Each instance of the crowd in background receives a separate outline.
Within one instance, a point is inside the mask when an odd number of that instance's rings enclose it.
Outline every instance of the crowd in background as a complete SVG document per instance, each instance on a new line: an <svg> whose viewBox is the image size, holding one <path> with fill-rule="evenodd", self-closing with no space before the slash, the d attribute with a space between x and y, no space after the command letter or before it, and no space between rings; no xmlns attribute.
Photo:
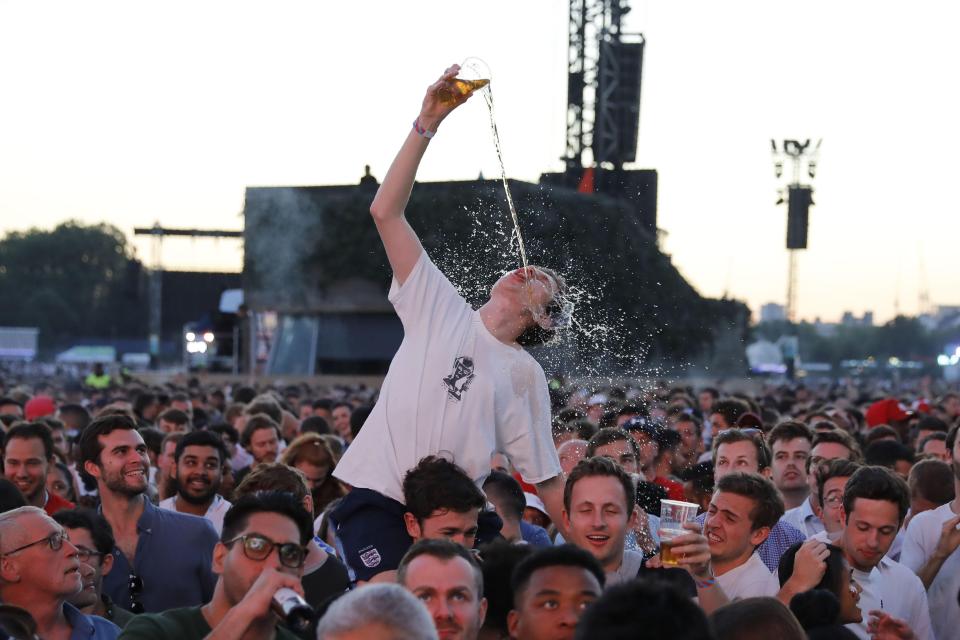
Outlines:
<svg viewBox="0 0 960 640"><path fill-rule="evenodd" d="M905 392L853 381L815 386L770 384L751 394L657 383L589 386L551 380L553 438L564 477L564 523L552 522L533 485L525 484L502 453L494 456L481 492L452 460L427 457L404 479L407 515L416 526L393 585L365 584L343 556L330 514L351 489L332 476L338 461L362 428L378 390L351 386L215 387L198 381L152 386L97 370L83 380L7 376L0 387L4 479L0 481L0 589L5 630L45 637L148 638L222 628L240 611L252 610L238 628L288 635L264 602L250 608L264 581L294 587L317 612L318 624L298 635L336 638L374 623L394 635L361 634L356 637L559 638L767 638L950 638L960 621L960 505L955 494L960 478L960 394L926 380ZM662 499L695 503L700 515L680 536L665 541L660 522ZM147 613L187 611L169 628ZM666 542L679 562L666 567L659 552Z"/></svg>

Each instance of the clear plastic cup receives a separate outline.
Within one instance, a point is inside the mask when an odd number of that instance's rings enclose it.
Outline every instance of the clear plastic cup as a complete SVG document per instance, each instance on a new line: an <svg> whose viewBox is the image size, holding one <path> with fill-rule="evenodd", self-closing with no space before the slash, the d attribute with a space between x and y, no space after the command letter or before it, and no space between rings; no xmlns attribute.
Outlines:
<svg viewBox="0 0 960 640"><path fill-rule="evenodd" d="M688 522L694 522L699 508L697 504L664 499L661 502L661 510L659 531L660 541L660 553L661 561L664 566L675 566L679 564L679 560L672 552L672 539L690 532L681 525Z"/></svg>

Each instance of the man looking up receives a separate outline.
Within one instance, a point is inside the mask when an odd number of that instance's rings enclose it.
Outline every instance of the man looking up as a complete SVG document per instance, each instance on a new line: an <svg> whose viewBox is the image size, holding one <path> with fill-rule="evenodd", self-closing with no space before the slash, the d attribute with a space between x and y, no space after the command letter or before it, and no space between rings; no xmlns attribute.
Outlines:
<svg viewBox="0 0 960 640"><path fill-rule="evenodd" d="M487 602L483 595L483 579L481 570L470 551L450 540L436 539L423 539L412 545L400 562L397 571L397 581L423 602L431 615L440 638L444 640L476 640L486 614Z"/></svg>
<svg viewBox="0 0 960 640"><path fill-rule="evenodd" d="M918 640L928 640L933 638L926 591L922 582L909 568L886 556L909 509L909 490L904 480L884 467L868 466L860 469L848 480L844 492L842 512L844 527L840 542L845 558L853 570L852 577L862 588L859 604L863 617L862 622L846 625L850 630L865 640L870 637L868 633L869 613L876 610L906 621ZM945 637L952 637L953 629ZM956 592L952 597L956 604Z"/></svg>
<svg viewBox="0 0 960 640"><path fill-rule="evenodd" d="M23 495L29 505L41 508L51 515L63 509L70 509L74 507L72 503L46 490L46 482L48 470L54 464L54 444L49 427L44 423L35 422L13 426L6 434L6 443L3 453L3 469L5 477L12 482Z"/></svg>
<svg viewBox="0 0 960 640"><path fill-rule="evenodd" d="M960 506L960 440L957 436L959 427L955 425L947 435L947 444L952 456L951 465L953 475L954 499L937 508L915 515L907 528L901 555L901 562L917 574L926 588L930 606L933 629L938 638L951 637L960 627L960 606L957 601L957 595L960 590Z"/></svg>
<svg viewBox="0 0 960 640"><path fill-rule="evenodd" d="M785 508L790 509L801 506L808 498L810 491L807 479L807 467L806 462L812 448L813 432L801 422L781 422L771 430L765 441L772 451L772 480L783 497Z"/></svg>
<svg viewBox="0 0 960 640"><path fill-rule="evenodd" d="M739 472L752 474L767 478L771 475L770 466L770 452L763 440L760 431L734 428L718 433L713 442L714 475L715 484L726 475ZM771 572L775 571L784 552L794 544L805 540L805 535L790 524L779 521L772 525L769 533L756 549L756 553ZM703 513L697 518L698 522L703 523L706 517Z"/></svg>
<svg viewBox="0 0 960 640"><path fill-rule="evenodd" d="M467 100L452 83L460 68L453 65L428 89L418 117L384 179L370 208L394 276L389 295L404 327L404 339L392 362L376 405L334 472L335 477L355 488L332 514L349 563L356 571L361 565L360 552L384 540L385 530L374 537L364 518L392 512L403 499L403 474L425 456L445 451L479 487L490 471L490 456L496 451L506 454L525 482L535 485L552 519L559 523L563 491L559 464L551 433L550 400L544 370L523 348L552 340L558 323L566 321L557 297L566 289L563 280L551 271L535 267L512 270L492 286L489 300L478 310L474 310L433 263L404 215L421 159L436 129L455 107ZM397 567L399 556L384 557L379 567L383 572ZM391 534L399 541L405 533L398 521Z"/></svg>
<svg viewBox="0 0 960 640"><path fill-rule="evenodd" d="M114 569L104 578L104 591L115 602L135 613L161 611L175 607L200 605L212 595L215 579L211 571L212 552L217 536L211 524L203 519L158 508L146 498L148 458L145 445L132 418L122 414L108 414L95 419L81 435L79 445L82 469L96 480L103 515L109 523L115 536Z"/></svg>
<svg viewBox="0 0 960 640"><path fill-rule="evenodd" d="M90 510L80 509L59 511L52 518L65 529L72 544L77 547L84 587L67 601L85 614L99 616L112 622L122 629L133 616L130 612L114 604L107 595L102 593L103 577L111 572L113 565L114 538L109 525L102 516Z"/></svg>
<svg viewBox="0 0 960 640"><path fill-rule="evenodd" d="M82 589L82 581L77 547L72 544L62 527L40 509L31 505L0 514L0 602L26 610L37 624L37 637L52 640L75 638L91 638L95 640L114 640L120 631L114 624L99 617L85 615L66 601Z"/></svg>
<svg viewBox="0 0 960 640"><path fill-rule="evenodd" d="M507 622L510 637L515 640L572 640L577 624L585 609L601 595L605 579L602 568L591 554L573 545L568 544L540 550L523 559L515 568L511 580L514 601L512 610L508 613Z"/></svg>
<svg viewBox="0 0 960 640"><path fill-rule="evenodd" d="M219 535L223 525L223 519L232 504L218 494L222 481L224 465L227 459L226 447L221 439L215 434L205 430L191 432L184 435L177 444L174 455L174 478L177 494L159 502L159 508L202 517L208 520Z"/></svg>
<svg viewBox="0 0 960 640"><path fill-rule="evenodd" d="M293 640L297 636L281 626L271 607L272 598L280 588L289 588L303 595L300 579L306 553L305 546L313 536L311 517L292 495L275 491L241 497L224 518L223 533L213 552L213 571L219 575L212 598L203 605L172 609L156 615L138 615L125 628L122 638L133 640L200 640L239 639L248 640Z"/></svg>

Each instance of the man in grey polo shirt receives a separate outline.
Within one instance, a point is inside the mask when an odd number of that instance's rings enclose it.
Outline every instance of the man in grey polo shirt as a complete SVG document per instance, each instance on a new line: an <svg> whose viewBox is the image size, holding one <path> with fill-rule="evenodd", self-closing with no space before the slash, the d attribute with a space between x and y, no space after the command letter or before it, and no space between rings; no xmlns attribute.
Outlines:
<svg viewBox="0 0 960 640"><path fill-rule="evenodd" d="M131 415L113 414L97 418L82 432L80 440L80 464L84 471L96 479L103 515L111 525L115 537L114 568L104 579L103 590L114 602L134 613L157 612L177 607L195 606L211 600L217 577L212 573L212 556L218 537L212 525L203 518L160 509L146 498L148 460L146 446Z"/></svg>

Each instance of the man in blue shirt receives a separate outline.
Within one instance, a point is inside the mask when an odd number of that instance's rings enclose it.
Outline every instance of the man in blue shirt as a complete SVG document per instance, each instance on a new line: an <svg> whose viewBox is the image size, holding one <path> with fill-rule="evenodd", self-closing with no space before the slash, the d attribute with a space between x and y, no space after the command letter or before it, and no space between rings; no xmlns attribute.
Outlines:
<svg viewBox="0 0 960 640"><path fill-rule="evenodd" d="M32 616L37 626L37 636L43 638L69 638L73 640L115 640L121 631L116 625L102 618L83 614L67 602L67 598L76 594L82 587L78 549L70 542L64 529L39 508L28 506L0 514L0 602L22 608Z"/></svg>
<svg viewBox="0 0 960 640"><path fill-rule="evenodd" d="M114 569L104 578L103 592L119 605L134 613L157 612L173 608L200 605L212 597L217 578L212 571L213 549L219 539L213 526L203 518L157 508L146 497L148 461L146 445L137 430L135 421L129 415L115 414L98 417L82 432L80 440L80 463L84 471L96 479L103 515L112 527L115 536Z"/></svg>

